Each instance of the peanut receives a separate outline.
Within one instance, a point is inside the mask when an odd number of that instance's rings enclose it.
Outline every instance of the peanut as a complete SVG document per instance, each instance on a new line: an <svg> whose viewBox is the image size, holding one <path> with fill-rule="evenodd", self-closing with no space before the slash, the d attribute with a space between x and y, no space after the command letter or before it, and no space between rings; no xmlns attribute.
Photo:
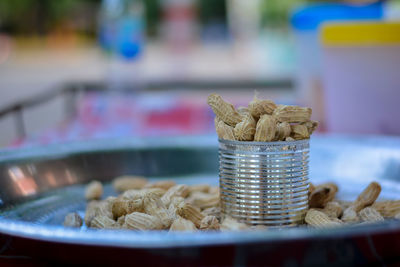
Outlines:
<svg viewBox="0 0 400 267"><path fill-rule="evenodd" d="M332 219L335 218L339 218L341 215L343 211L342 208L338 202L337 202L332 201L327 203L322 211L323 212L327 215L328 215L328 217Z"/></svg>
<svg viewBox="0 0 400 267"><path fill-rule="evenodd" d="M122 216L118 218L117 221L117 222L121 228L125 223L125 216Z"/></svg>
<svg viewBox="0 0 400 267"><path fill-rule="evenodd" d="M400 200L391 200L393 201L388 200L390 201L385 201L375 202L372 206L372 208L376 209L383 217L389 218L393 217L397 214L400 213Z"/></svg>
<svg viewBox="0 0 400 267"><path fill-rule="evenodd" d="M365 190L361 193L353 204L352 206L353 206L355 211L358 212L362 209L373 204L378 197L381 191L381 187L378 183L374 182L371 182Z"/></svg>
<svg viewBox="0 0 400 267"><path fill-rule="evenodd" d="M67 214L64 220L64 226L67 227L77 227L77 228L81 227L83 223L82 219L78 214L74 212L75 213L71 213Z"/></svg>
<svg viewBox="0 0 400 267"><path fill-rule="evenodd" d="M166 191L173 186L177 184L172 180L165 180L163 181L159 181L154 183L150 183L145 186L145 188L158 188L162 189Z"/></svg>
<svg viewBox="0 0 400 267"><path fill-rule="evenodd" d="M333 220L331 219L324 213L315 209L310 209L306 214L305 218L305 222L310 225L317 228L333 227L342 225L337 220Z"/></svg>
<svg viewBox="0 0 400 267"><path fill-rule="evenodd" d="M296 140L300 140L309 138L309 133L307 127L301 124L293 124L295 125L291 125L291 137L292 137Z"/></svg>
<svg viewBox="0 0 400 267"><path fill-rule="evenodd" d="M208 193L213 194L219 194L219 187L217 186L213 186L212 188L211 186Z"/></svg>
<svg viewBox="0 0 400 267"><path fill-rule="evenodd" d="M100 202L101 201L93 201L89 202L86 208L85 217L84 216L84 221L87 226L90 226L90 224L93 218L96 216L98 207Z"/></svg>
<svg viewBox="0 0 400 267"><path fill-rule="evenodd" d="M241 223L234 219L228 216L225 217L227 218L225 218L220 226L221 231L232 231L249 230L250 228L250 227L243 223Z"/></svg>
<svg viewBox="0 0 400 267"><path fill-rule="evenodd" d="M189 188L189 197L192 193L197 192L208 193L211 187L210 185L206 184L199 184L195 185L190 185Z"/></svg>
<svg viewBox="0 0 400 267"><path fill-rule="evenodd" d="M257 123L256 130L254 138L254 141L263 142L268 142L274 140L275 136L276 127L276 123L275 118L270 115L262 115Z"/></svg>
<svg viewBox="0 0 400 267"><path fill-rule="evenodd" d="M370 207L366 207L359 212L359 215L362 220L366 222L374 222L383 221L384 219L380 213L374 209Z"/></svg>
<svg viewBox="0 0 400 267"><path fill-rule="evenodd" d="M90 227L102 229L108 229L117 228L118 226L118 224L113 220L106 216L103 216L102 215L94 217L91 223Z"/></svg>
<svg viewBox="0 0 400 267"><path fill-rule="evenodd" d="M177 210L177 214L186 219L191 221L195 224L197 228L199 228L202 220L205 216L201 213L199 209L188 203L184 203L183 205L179 206Z"/></svg>
<svg viewBox="0 0 400 267"><path fill-rule="evenodd" d="M279 105L274 111L273 114L277 119L280 122L297 123L301 123L309 121L311 116L312 110L311 108L294 106Z"/></svg>
<svg viewBox="0 0 400 267"><path fill-rule="evenodd" d="M167 190L167 192L163 195L161 199L165 206L169 206L170 203L172 198L177 196L185 198L189 193L189 187L186 185L175 185Z"/></svg>
<svg viewBox="0 0 400 267"><path fill-rule="evenodd" d="M335 195L338 190L338 188L335 184L331 183L324 183L326 184L319 185L310 193L309 202L310 209L311 208L324 208L326 204L334 199Z"/></svg>
<svg viewBox="0 0 400 267"><path fill-rule="evenodd" d="M237 111L242 117L244 116L248 116L246 115L250 113L250 112L248 107L239 106L237 109Z"/></svg>
<svg viewBox="0 0 400 267"><path fill-rule="evenodd" d="M220 217L221 209L218 207L209 207L211 208L204 209L202 212L203 215L206 216L214 216L218 218Z"/></svg>
<svg viewBox="0 0 400 267"><path fill-rule="evenodd" d="M193 192L189 198L187 198L187 202L192 204L197 207L201 209L209 208L215 206L217 206L219 204L220 198L218 194L211 194L200 192Z"/></svg>
<svg viewBox="0 0 400 267"><path fill-rule="evenodd" d="M197 231L197 229L193 222L190 221L179 216L173 221L172 225L171 223L170 231Z"/></svg>
<svg viewBox="0 0 400 267"><path fill-rule="evenodd" d="M159 188L155 187L157 188L147 188L140 190L140 194L143 198L147 196L148 195L155 195L160 198L166 193L166 190L162 189L163 188Z"/></svg>
<svg viewBox="0 0 400 267"><path fill-rule="evenodd" d="M142 189L147 183L147 179L141 176L125 175L117 177L113 180L112 184L114 189L118 192L122 192L133 189Z"/></svg>
<svg viewBox="0 0 400 267"><path fill-rule="evenodd" d="M251 141L254 139L254 135L256 131L256 122L252 115L248 114L243 116L243 120L241 122L237 123L235 127L234 128L234 134L235 140L244 141Z"/></svg>
<svg viewBox="0 0 400 267"><path fill-rule="evenodd" d="M211 94L210 96L209 94L207 101L208 105L212 108L215 114L225 123L230 126L234 126L241 121L241 117L232 104L225 102L219 95L215 94Z"/></svg>
<svg viewBox="0 0 400 267"><path fill-rule="evenodd" d="M163 229L163 225L159 218L155 216L150 215L143 213L138 212L134 212L130 214L125 216L125 225L128 229L141 230L159 230Z"/></svg>
<svg viewBox="0 0 400 267"><path fill-rule="evenodd" d="M341 220L345 222L358 222L360 219L358 215L353 206L350 206L343 211L343 216L342 214Z"/></svg>
<svg viewBox="0 0 400 267"><path fill-rule="evenodd" d="M136 211L137 212L142 212L144 207L142 198L138 198L140 199L132 200L117 199L112 205L112 210L113 218L118 218Z"/></svg>
<svg viewBox="0 0 400 267"><path fill-rule="evenodd" d="M171 224L173 219L169 212L164 204L158 196L154 194L147 194L149 195L145 196L143 201L144 203L144 209L145 213L158 217L163 225L163 228L168 228Z"/></svg>
<svg viewBox="0 0 400 267"><path fill-rule="evenodd" d="M312 121L308 121L301 123L301 124L307 127L308 133L310 135L315 131L319 124L317 121L310 120Z"/></svg>
<svg viewBox="0 0 400 267"><path fill-rule="evenodd" d="M92 181L87 185L85 193L85 198L88 200L92 200L99 199L102 197L103 193L103 188L102 184L98 181Z"/></svg>
<svg viewBox="0 0 400 267"><path fill-rule="evenodd" d="M290 124L286 122L282 122L280 123L278 122L276 126L275 140L282 141L286 139L286 137L289 137L291 133L292 129Z"/></svg>
<svg viewBox="0 0 400 267"><path fill-rule="evenodd" d="M275 103L273 101L269 100L264 100L258 99L257 94L255 94L254 99L249 103L248 107L251 114L253 116L258 119L261 115L265 115L266 114L271 115L276 108L277 107Z"/></svg>
<svg viewBox="0 0 400 267"><path fill-rule="evenodd" d="M133 190L128 190L122 193L124 194L120 195L120 198L126 200L135 200L141 198L142 198L142 192L143 191L139 190L131 189Z"/></svg>
<svg viewBox="0 0 400 267"><path fill-rule="evenodd" d="M228 125L222 121L219 121L217 125L216 130L217 134L220 139L229 140L235 140L234 129L233 127Z"/></svg>
<svg viewBox="0 0 400 267"><path fill-rule="evenodd" d="M206 216L201 220L200 227L198 227L202 230L219 230L220 228L220 224L218 220L215 216Z"/></svg>
<svg viewBox="0 0 400 267"><path fill-rule="evenodd" d="M170 214L171 218L176 219L178 216L177 212L178 208L179 207L185 203L185 199L181 197L173 197L170 204L168 208L169 216Z"/></svg>

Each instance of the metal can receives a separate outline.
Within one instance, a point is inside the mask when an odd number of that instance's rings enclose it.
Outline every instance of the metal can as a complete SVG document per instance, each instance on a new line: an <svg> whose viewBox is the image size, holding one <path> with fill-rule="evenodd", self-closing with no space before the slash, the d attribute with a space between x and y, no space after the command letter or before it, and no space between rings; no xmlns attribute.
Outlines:
<svg viewBox="0 0 400 267"><path fill-rule="evenodd" d="M266 142L254 142L225 140L219 139L219 170L221 207L222 217L228 216L250 225L262 225L274 227L294 226L303 222L305 214L308 208L308 191L309 183L308 179L309 167L309 139L292 141Z"/></svg>

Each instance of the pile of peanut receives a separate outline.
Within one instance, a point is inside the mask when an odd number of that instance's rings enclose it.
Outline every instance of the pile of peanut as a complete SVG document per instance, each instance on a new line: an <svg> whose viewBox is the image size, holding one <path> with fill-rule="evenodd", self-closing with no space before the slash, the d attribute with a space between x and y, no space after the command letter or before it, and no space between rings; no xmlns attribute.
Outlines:
<svg viewBox="0 0 400 267"><path fill-rule="evenodd" d="M354 202L335 200L335 196L339 188L334 183L328 183L317 186L316 187L310 184L309 193L309 208L304 221L309 225L316 227L327 227L338 226L346 224L363 223L367 223L383 221L386 218L393 218L400 219L400 200L376 201L381 191L381 187L377 182L372 182L364 189Z"/></svg>
<svg viewBox="0 0 400 267"><path fill-rule="evenodd" d="M213 110L216 116L215 121L215 127L219 138L227 140L268 142L273 141L289 141L305 139L309 138L312 133L318 126L318 122L310 120L312 109L305 107L281 105L276 105L273 101L260 99L255 95L254 99L248 104L248 108L239 106L237 110L232 104L224 101L218 94L211 94L208 98L207 102Z"/></svg>
<svg viewBox="0 0 400 267"><path fill-rule="evenodd" d="M88 202L84 220L76 213L70 213L65 218L64 225L70 227L81 227L84 222L87 227L102 229L160 230L181 231L211 230L218 231L262 229L267 228L263 226L252 227L226 216L223 220L220 216L219 197L218 187L212 187L205 184L192 185L176 184L173 180L168 180L150 183L144 177L130 176L117 177L113 182L114 189L122 193L117 197L109 197L104 200L100 200L103 194L103 186L99 181L93 181L87 186L85 196ZM336 200L337 184L327 183L316 186L310 183L309 190L309 208L305 217L305 223L310 226L319 228L339 226L360 223L382 222L385 218L393 218L400 219L400 200L383 201L375 202L381 191L381 186L375 182L371 182L361 193L354 202Z"/></svg>
<svg viewBox="0 0 400 267"><path fill-rule="evenodd" d="M213 230L239 230L250 229L247 225L236 221L228 217L221 222L220 218L219 197L219 191L218 187L212 187L206 184L191 185L177 184L173 180L168 180L150 183L144 177L130 176L124 176L114 179L113 184L114 189L122 193L117 197L109 197L104 200L100 200L103 194L103 187L101 183L97 181L93 181L87 186L85 197L89 201L84 218L84 222L87 227L105 229L159 230L180 231ZM65 217L64 226L78 227L82 226L83 221L77 213L70 213Z"/></svg>

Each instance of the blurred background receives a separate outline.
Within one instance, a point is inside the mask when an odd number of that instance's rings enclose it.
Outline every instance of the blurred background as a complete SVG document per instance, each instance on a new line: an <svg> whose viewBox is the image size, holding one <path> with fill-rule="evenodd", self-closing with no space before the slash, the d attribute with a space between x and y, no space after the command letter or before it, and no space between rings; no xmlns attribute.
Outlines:
<svg viewBox="0 0 400 267"><path fill-rule="evenodd" d="M356 124L349 114L364 116L362 104L359 109L350 103L341 102L348 92L347 86L360 90L368 91L359 80L373 69L358 73L359 67L371 64L358 61L372 54L371 62L378 62L380 82L371 92L371 99L377 100L376 95L386 95L381 105L386 107L400 89L399 73L400 69L399 49L400 43L396 38L400 33L397 21L400 21L400 0L374 1L248 0L58 0L0 0L0 143L2 147L16 147L93 139L140 136L191 135L214 134L212 112L206 105L206 96L213 91L237 105L245 105L253 98L254 90L259 91L261 97L270 98L280 103L313 106L313 117L321 122L320 132L400 135L400 122L386 122L384 117L393 116L394 109L384 109L382 114L362 124ZM339 21L372 21L385 27L377 31L388 37L366 29L371 41L366 46L364 39L351 44L345 41L331 51L330 35L321 35L321 25ZM348 76L334 71L348 65L345 48L359 46L368 48L365 54L349 53L354 56L354 69L345 70ZM379 42L380 38L390 39L390 54L385 53L387 42ZM338 120L332 111L341 109L340 118L349 117L348 121ZM344 58L338 63L324 58ZM381 66L385 66L389 71L384 73ZM366 109L372 104L365 100ZM336 83L339 78L344 85ZM363 94L358 99L362 102Z"/></svg>

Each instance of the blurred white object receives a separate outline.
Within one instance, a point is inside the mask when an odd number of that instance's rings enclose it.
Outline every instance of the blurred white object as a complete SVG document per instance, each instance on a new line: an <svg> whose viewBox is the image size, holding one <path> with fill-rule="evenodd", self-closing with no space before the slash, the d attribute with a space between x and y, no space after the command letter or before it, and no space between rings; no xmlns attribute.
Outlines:
<svg viewBox="0 0 400 267"><path fill-rule="evenodd" d="M322 28L321 38L323 49L323 87L324 85L327 125L327 130L334 132L373 134L400 134L400 119L399 112L400 90L400 22L372 22L356 23L327 24Z"/></svg>
<svg viewBox="0 0 400 267"><path fill-rule="evenodd" d="M238 0L227 0L228 22L231 33L236 41L250 40L258 38L261 23L260 0L252 0L248 1Z"/></svg>
<svg viewBox="0 0 400 267"><path fill-rule="evenodd" d="M321 122L320 128L324 129L324 115L323 90L321 82L321 50L319 42L319 30L322 23L329 21L358 20L381 19L383 15L383 10L382 3L367 4L369 5L338 3L325 3L309 4L296 10L293 14L291 19L291 23L294 30L295 44L297 59L296 80L296 85L297 97L299 104L308 106L313 108L313 119Z"/></svg>

